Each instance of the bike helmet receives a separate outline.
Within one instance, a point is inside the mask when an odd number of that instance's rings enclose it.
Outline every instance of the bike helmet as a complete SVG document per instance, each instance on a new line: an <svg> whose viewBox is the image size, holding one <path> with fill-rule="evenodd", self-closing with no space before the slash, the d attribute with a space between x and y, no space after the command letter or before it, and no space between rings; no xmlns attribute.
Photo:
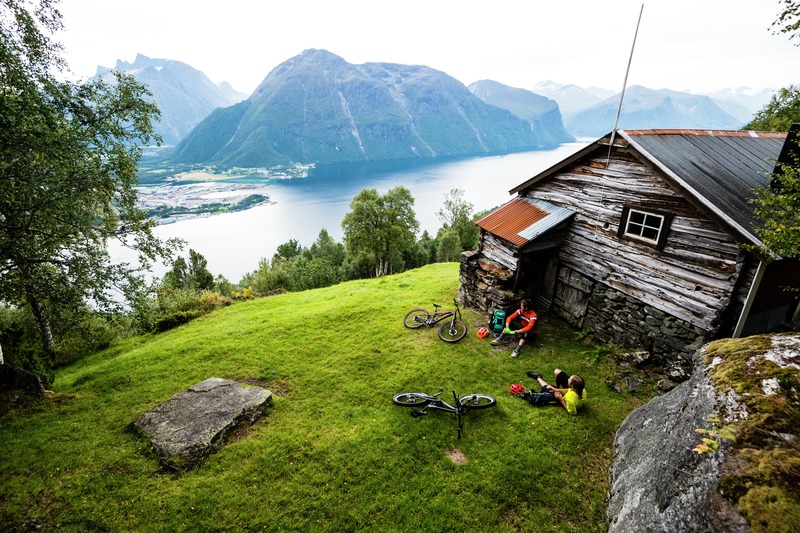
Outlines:
<svg viewBox="0 0 800 533"><path fill-rule="evenodd" d="M478 329L476 334L478 338L484 338L488 336L489 332L488 328L484 327L482 327Z"/></svg>
<svg viewBox="0 0 800 533"><path fill-rule="evenodd" d="M525 391L523 386L515 383L510 386L510 392L511 394L516 396L520 396L524 395Z"/></svg>

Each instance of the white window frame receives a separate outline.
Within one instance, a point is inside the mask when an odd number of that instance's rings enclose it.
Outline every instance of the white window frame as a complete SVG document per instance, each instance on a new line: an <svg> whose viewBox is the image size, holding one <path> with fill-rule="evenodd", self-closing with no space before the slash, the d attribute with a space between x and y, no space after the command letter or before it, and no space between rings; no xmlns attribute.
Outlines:
<svg viewBox="0 0 800 533"><path fill-rule="evenodd" d="M617 233L618 238L627 239L650 246L659 251L663 251L675 213L641 208L630 205L624 205ZM641 220L633 222L632 218L641 214Z"/></svg>
<svg viewBox="0 0 800 533"><path fill-rule="evenodd" d="M646 211L638 209L630 208L628 211L623 234L626 237L644 241L655 245L659 243L660 236L665 226L666 217L661 214ZM636 215L642 215L641 222L631 220ZM651 233L656 232L653 237L646 236L646 233Z"/></svg>

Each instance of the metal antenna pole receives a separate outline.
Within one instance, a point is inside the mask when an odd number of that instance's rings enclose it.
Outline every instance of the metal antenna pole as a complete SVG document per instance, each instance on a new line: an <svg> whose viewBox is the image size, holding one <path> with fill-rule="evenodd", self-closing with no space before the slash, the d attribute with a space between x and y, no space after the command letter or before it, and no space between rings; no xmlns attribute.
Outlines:
<svg viewBox="0 0 800 533"><path fill-rule="evenodd" d="M612 132L609 147L609 160L610 158L610 153L615 137L624 97L626 87L634 50L641 20L644 4L644 2L641 6L633 41L624 79L623 86Z"/></svg>

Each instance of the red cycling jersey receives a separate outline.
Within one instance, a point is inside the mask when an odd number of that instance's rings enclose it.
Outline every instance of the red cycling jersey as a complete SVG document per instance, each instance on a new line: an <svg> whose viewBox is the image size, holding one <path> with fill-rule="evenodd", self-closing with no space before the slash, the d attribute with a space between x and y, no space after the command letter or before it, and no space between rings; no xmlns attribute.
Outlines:
<svg viewBox="0 0 800 533"><path fill-rule="evenodd" d="M538 317L535 311L529 309L524 311L521 308L509 316L506 321L506 325L509 329L513 318L519 318L522 324L522 328L518 332L522 334L532 331L536 324Z"/></svg>

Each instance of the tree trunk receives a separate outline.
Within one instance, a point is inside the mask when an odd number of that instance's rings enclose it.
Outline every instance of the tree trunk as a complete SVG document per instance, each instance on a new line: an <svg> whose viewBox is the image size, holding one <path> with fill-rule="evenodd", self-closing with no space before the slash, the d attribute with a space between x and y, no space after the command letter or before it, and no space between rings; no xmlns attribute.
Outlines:
<svg viewBox="0 0 800 533"><path fill-rule="evenodd" d="M48 320L46 311L43 305L30 288L26 288L26 294L28 302L30 306L38 327L43 348L48 360L51 369L55 367L55 346L51 328Z"/></svg>

